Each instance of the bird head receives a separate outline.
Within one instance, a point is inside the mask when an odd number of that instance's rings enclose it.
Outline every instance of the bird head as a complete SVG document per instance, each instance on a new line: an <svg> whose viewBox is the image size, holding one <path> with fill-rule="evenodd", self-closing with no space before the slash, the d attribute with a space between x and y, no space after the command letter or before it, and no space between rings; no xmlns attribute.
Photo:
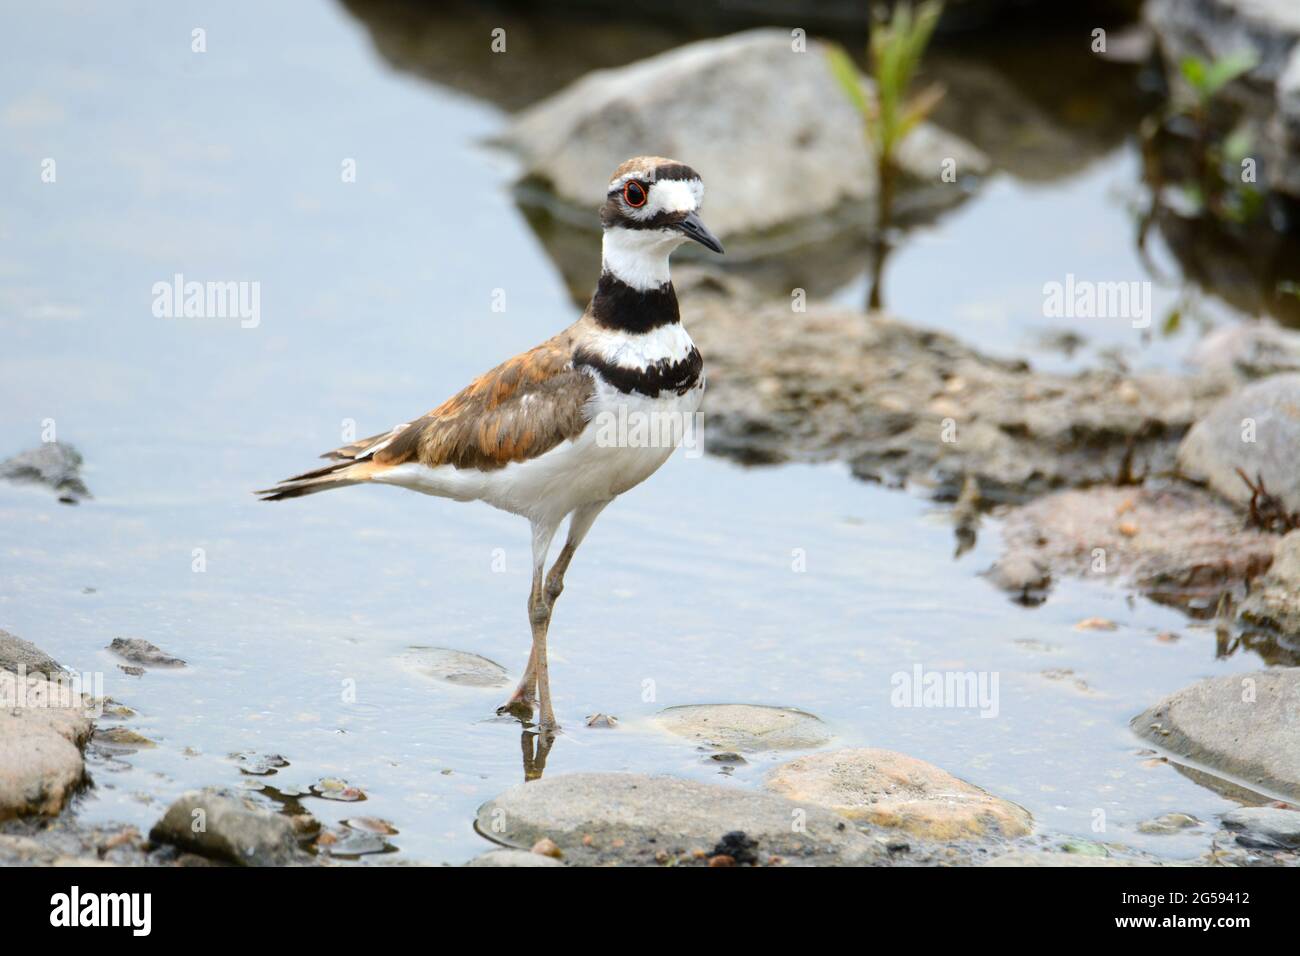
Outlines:
<svg viewBox="0 0 1300 956"><path fill-rule="evenodd" d="M692 240L717 253L723 253L722 245L703 223L697 213L703 197L703 184L698 174L689 166L664 157L636 157L621 164L611 178L601 216L604 233L603 249L606 268L634 287L649 288L667 282L667 257L683 241Z"/></svg>

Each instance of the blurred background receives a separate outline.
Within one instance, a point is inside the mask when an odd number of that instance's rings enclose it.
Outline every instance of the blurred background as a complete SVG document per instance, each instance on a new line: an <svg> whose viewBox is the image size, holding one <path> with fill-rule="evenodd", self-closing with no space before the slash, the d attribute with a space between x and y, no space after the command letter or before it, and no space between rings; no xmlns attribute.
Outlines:
<svg viewBox="0 0 1300 956"><path fill-rule="evenodd" d="M71 508L42 486L0 483L0 623L78 670L100 670L146 745L92 748L82 819L148 825L179 791L205 784L248 786L278 806L310 807L343 841L320 852L356 861L396 852L421 862L459 862L481 849L473 809L521 777L519 725L491 717L499 692L446 684L409 662L429 646L482 654L516 674L526 658L527 533L520 520L482 508L368 488L269 507L247 493L310 466L316 453L422 414L481 372L575 320L599 273L598 198L609 171L629 154L662 153L696 166L707 184L704 216L730 253L714 263L683 253L682 308L691 324L690 290L743 289L742 301L787 306L795 294L855 314L870 301L908 325L949 334L982 354L1049 373L1183 371L1205 335L1228 326L1300 326L1297 229L1300 70L1286 67L1300 27L1283 3L1269 22L1197 14L1211 3L950 0L899 96L930 93L883 181L865 115L832 63L836 49L870 75L870 18L890 11L866 0L510 3L294 0L272 4L53 3L11 5L0 41L0 459L56 438L79 451L90 496ZM999 554L997 515L954 555L951 509L928 496L859 480L838 454L755 456L734 441L699 460L680 457L602 517L572 572L551 636L561 737L546 768L662 771L757 786L765 761L723 768L647 726L655 711L673 704L736 701L799 707L824 718L842 741L911 752L1029 808L1050 840L1088 839L1093 808L1107 807L1118 843L1182 859L1205 852L1206 832L1150 837L1137 824L1171 808L1206 818L1233 803L1164 766L1147 766L1127 721L1161 696L1198 678L1294 660L1284 643L1225 645L1197 616L1102 582L1066 580L1033 609L1014 604L979 575ZM889 675L915 664L1002 673L1001 716L890 708ZM1151 283L1152 324L1047 317L1043 284L1066 278ZM160 317L155 286L185 280L257 283L258 316ZM131 676L103 649L117 636L143 637L190 662L183 671ZM311 797L321 779L346 779L397 835L356 837L347 806ZM744 362L742 330L713 345L723 368ZM249 753L288 760L271 779L241 772ZM1119 623L1116 634L1077 633L1074 623L1100 614ZM621 718L617 733L584 728L582 717L602 711ZM818 426L815 394L792 413ZM1236 175L1246 157L1258 165L1251 183Z"/></svg>

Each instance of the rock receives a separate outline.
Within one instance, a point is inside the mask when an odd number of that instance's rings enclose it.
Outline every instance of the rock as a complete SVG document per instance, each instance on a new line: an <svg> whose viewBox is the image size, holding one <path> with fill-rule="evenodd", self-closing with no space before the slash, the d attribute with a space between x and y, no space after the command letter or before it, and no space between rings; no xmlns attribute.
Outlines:
<svg viewBox="0 0 1300 956"><path fill-rule="evenodd" d="M0 628L0 669L16 673L21 670L26 675L57 675L63 672L61 665L34 645Z"/></svg>
<svg viewBox="0 0 1300 956"><path fill-rule="evenodd" d="M1191 363L1198 368L1227 375L1238 381L1249 381L1277 374L1300 371L1300 332L1285 329L1270 321L1261 320L1221 326L1208 333L1192 351L1189 357Z"/></svg>
<svg viewBox="0 0 1300 956"><path fill-rule="evenodd" d="M92 497L79 475L83 457L70 445L57 442L47 442L36 448L18 454L0 463L0 478L22 483L35 483L44 485L59 493L61 501L72 504L83 498Z"/></svg>
<svg viewBox="0 0 1300 956"><path fill-rule="evenodd" d="M142 749L151 749L157 746L155 742L134 731L124 727L117 726L105 729L96 729L92 738L98 749L104 751L112 753L132 753Z"/></svg>
<svg viewBox="0 0 1300 956"><path fill-rule="evenodd" d="M30 677L22 679L7 671L0 671L0 820L31 814L53 815L60 812L85 779L85 768L81 752L90 737L93 726L87 715L86 701L68 686Z"/></svg>
<svg viewBox="0 0 1300 956"><path fill-rule="evenodd" d="M990 581L1001 590L1005 591L1016 601L1029 605L1042 603L1051 585L1051 576L1048 564L1026 550L1009 551L986 572Z"/></svg>
<svg viewBox="0 0 1300 956"><path fill-rule="evenodd" d="M560 199L585 210L599 207L609 175L626 157L647 154L675 157L691 164L707 183L706 222L720 238L764 232L796 223L826 225L827 216L846 203L872 201L876 184L862 119L833 76L824 42L808 39L806 52L794 52L789 31L760 29L689 44L621 68L595 71L517 116L502 141L522 155L527 175L545 182ZM961 196L961 190L939 182L943 158L955 158L962 173L985 172L988 160L971 145L923 124L912 142L905 142L900 158L909 181L930 183L936 199L948 204Z"/></svg>
<svg viewBox="0 0 1300 956"><path fill-rule="evenodd" d="M1032 818L1024 808L991 795L937 767L910 756L874 748L837 750L799 758L773 769L764 786L798 804L811 804L826 807L850 818L899 829L922 838L937 841L985 839L991 837L1018 837L1031 832Z"/></svg>
<svg viewBox="0 0 1300 956"><path fill-rule="evenodd" d="M495 688L507 685L509 680L506 670L498 664L479 655L447 648L425 647L412 647L399 658L406 668L422 676L462 686L489 688Z"/></svg>
<svg viewBox="0 0 1300 956"><path fill-rule="evenodd" d="M289 766L289 760L278 754L263 754L255 752L237 752L229 755L229 759L238 764L240 773L251 776L267 776L276 774L279 770Z"/></svg>
<svg viewBox="0 0 1300 956"><path fill-rule="evenodd" d="M355 802L367 800L364 791L357 787L349 785L346 781L335 778L323 778L313 785L311 789L314 794L322 798L342 802Z"/></svg>
<svg viewBox="0 0 1300 956"><path fill-rule="evenodd" d="M1270 184L1273 189L1291 196L1300 196L1300 163L1295 162L1300 153L1300 44L1293 48L1276 86L1277 111L1268 129L1267 147L1269 152L1268 171Z"/></svg>
<svg viewBox="0 0 1300 956"><path fill-rule="evenodd" d="M1067 852L1022 850L1015 850L1009 853L986 860L980 865L994 867L1124 867L1159 866L1158 862L1132 859L1122 859L1103 856L1090 856Z"/></svg>
<svg viewBox="0 0 1300 956"><path fill-rule="evenodd" d="M1182 813L1168 813L1147 821L1140 822L1137 828L1139 832L1155 835L1165 835L1178 833L1186 829L1199 826L1201 821L1190 815Z"/></svg>
<svg viewBox="0 0 1300 956"><path fill-rule="evenodd" d="M581 773L550 776L514 787L480 807L476 826L482 834L513 847L530 847L543 837L555 841L570 862L581 865L594 863L655 864L656 854L667 853L681 865L705 865L692 848L714 846L732 831L740 831L757 845L759 857L778 856L790 863L845 865L889 862L888 850L836 814L816 807L802 808L778 796L670 777L615 773ZM805 823L801 831L791 825L798 818Z"/></svg>
<svg viewBox="0 0 1300 956"><path fill-rule="evenodd" d="M829 741L831 736L824 724L813 715L793 709L756 705L734 704L714 704L710 705L687 705L669 708L657 715L656 724L668 732L693 740L714 750L749 752L816 748Z"/></svg>
<svg viewBox="0 0 1300 956"><path fill-rule="evenodd" d="M1253 482L1259 475L1271 494L1279 497L1287 511L1300 513L1300 468L1295 468L1295 449L1300 446L1300 373L1274 376L1248 386L1223 398L1187 433L1178 451L1178 464L1183 473L1194 480L1203 482L1231 501L1245 505L1251 500L1251 490L1236 471L1240 467Z"/></svg>
<svg viewBox="0 0 1300 956"><path fill-rule="evenodd" d="M558 859L563 857L563 853L560 847L552 840L548 837L544 837L536 842L532 847L530 852L543 856L550 857Z"/></svg>
<svg viewBox="0 0 1300 956"><path fill-rule="evenodd" d="M947 335L830 304L809 302L805 312L792 311L790 304L765 300L743 281L679 268L674 275L687 327L709 361L709 400L705 407L708 451L749 463L847 459L858 478L910 485L951 501L970 478L977 479L980 497L989 503L1023 500L1060 487L1112 483L1123 476L1172 471L1177 442L1224 390L1213 378L1154 372L1129 375L1107 370L1066 375L1034 372L1025 363L988 358Z"/></svg>
<svg viewBox="0 0 1300 956"><path fill-rule="evenodd" d="M1269 187L1292 196L1300 195L1300 173L1296 173L1300 107L1295 101L1300 95L1300 9L1290 0L1148 0L1143 9L1144 18L1156 34L1171 83L1181 88L1180 63L1189 56L1208 62L1245 51L1254 55L1257 66L1227 88L1224 95L1255 120L1265 137L1261 145Z"/></svg>
<svg viewBox="0 0 1300 956"><path fill-rule="evenodd" d="M1223 815L1222 822L1226 828L1241 832L1237 840L1244 845L1266 849L1289 849L1300 848L1300 811L1268 807L1246 807L1233 810Z"/></svg>
<svg viewBox="0 0 1300 956"><path fill-rule="evenodd" d="M565 865L557 859L518 849L496 849L485 853L468 861L464 866L473 867L557 867Z"/></svg>
<svg viewBox="0 0 1300 956"><path fill-rule="evenodd" d="M185 661L164 652L154 644L140 638L114 638L107 648L135 666L173 668L187 666Z"/></svg>
<svg viewBox="0 0 1300 956"><path fill-rule="evenodd" d="M1056 492L1004 513L1003 538L1008 555L1029 555L1059 575L1118 579L1161 602L1183 607L1214 607L1222 593L1244 594L1245 583L1263 573L1272 562L1277 536L1243 527L1242 516L1210 494L1184 484L1169 484L1163 487L1100 487Z"/></svg>
<svg viewBox="0 0 1300 956"><path fill-rule="evenodd" d="M1289 533L1277 542L1272 564L1267 574L1253 584L1249 595L1241 606L1240 617L1249 624L1266 627L1289 636L1300 635L1300 529Z"/></svg>
<svg viewBox="0 0 1300 956"><path fill-rule="evenodd" d="M151 830L150 839L155 842L168 843L207 857L241 865L258 866L281 866L301 861L302 855L296 840L294 825L287 817L259 808L232 794L219 790L209 789L184 793L169 806L164 816Z"/></svg>
<svg viewBox="0 0 1300 956"><path fill-rule="evenodd" d="M1300 667L1272 669L1250 674L1234 674L1203 680L1172 694L1131 721L1134 732L1172 754L1186 759L1211 772L1218 772L1267 794L1275 793L1289 799L1300 799Z"/></svg>

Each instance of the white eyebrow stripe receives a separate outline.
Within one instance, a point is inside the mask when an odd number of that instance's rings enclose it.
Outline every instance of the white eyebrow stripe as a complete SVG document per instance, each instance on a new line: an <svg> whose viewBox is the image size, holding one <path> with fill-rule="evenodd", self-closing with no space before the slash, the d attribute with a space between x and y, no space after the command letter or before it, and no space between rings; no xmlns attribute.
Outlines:
<svg viewBox="0 0 1300 956"><path fill-rule="evenodd" d="M649 188L649 200L645 207L648 216L663 212L689 212L697 209L703 197L703 183L698 179L690 180L663 180L652 183Z"/></svg>

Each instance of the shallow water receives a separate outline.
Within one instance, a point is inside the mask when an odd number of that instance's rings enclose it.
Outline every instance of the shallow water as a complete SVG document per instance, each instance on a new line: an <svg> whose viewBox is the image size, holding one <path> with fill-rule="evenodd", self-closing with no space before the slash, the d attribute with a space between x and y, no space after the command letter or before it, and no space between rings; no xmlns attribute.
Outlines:
<svg viewBox="0 0 1300 956"><path fill-rule="evenodd" d="M96 786L78 801L85 818L150 826L181 790L257 780L287 791L339 777L368 795L364 803L303 801L326 824L361 815L391 821L398 855L362 859L458 863L488 846L471 828L477 805L524 778L520 725L491 715L502 691L434 683L402 666L401 655L416 644L476 651L517 673L526 656L527 529L520 518L381 488L266 506L246 492L311 465L314 454L341 443L348 419L365 436L426 410L480 371L566 325L575 315L561 279L510 197L511 164L477 144L504 122L498 108L393 72L374 53L365 30L338 6L303 2L257 6L256 17L179 4L124 13L70 3L12 10L0 49L0 179L9 184L1 243L0 447L5 455L39 443L44 419L84 453L93 501L67 508L42 490L0 485L0 624L79 670L103 670L106 693L140 713L129 725L159 746L91 764ZM1208 820L1232 804L1165 767L1147 768L1127 720L1163 695L1201 677L1260 666L1249 652L1217 659L1214 634L1173 611L1097 583L1062 582L1039 609L1016 607L975 574L997 557L996 524L958 561L945 513L915 498L855 481L839 466L752 469L683 454L605 513L577 558L552 626L552 683L564 732L547 758L546 771L631 770L720 779L727 775L688 743L654 733L647 718L670 705L733 700L800 707L829 721L840 744L890 747L921 757L1031 809L1043 834L1119 842L1174 858L1200 854L1213 825L1170 838L1137 834L1137 822L1174 809ZM886 281L892 307L907 318L950 329L991 350L1019 354L1038 329L1039 273L1127 275L1135 268L1121 195L1136 160L1123 146L1088 170L1043 187L1002 178L895 253ZM917 665L998 674L998 714L891 707L891 676ZM155 318L151 287L179 272L193 280L258 280L261 320ZM189 668L128 677L104 648L116 636L142 637L189 661ZM1135 364L1176 362L1176 342L1140 349L1135 331L1109 328L1099 338L1128 348ZM243 778L230 753L282 754L291 764L270 778ZM776 757L759 757L729 773L735 786L755 786ZM1034 236L1052 210L1068 208L1080 227ZM1075 622L1098 614L1120 622L1116 632L1076 632ZM582 718L598 711L620 717L618 729L587 729ZM208 53L190 52L194 26L207 28ZM57 160L57 182L39 180L44 157ZM340 182L341 163L356 159L357 182ZM1066 669L1088 689L1041 674ZM506 312L491 310L496 289L506 290Z"/></svg>

